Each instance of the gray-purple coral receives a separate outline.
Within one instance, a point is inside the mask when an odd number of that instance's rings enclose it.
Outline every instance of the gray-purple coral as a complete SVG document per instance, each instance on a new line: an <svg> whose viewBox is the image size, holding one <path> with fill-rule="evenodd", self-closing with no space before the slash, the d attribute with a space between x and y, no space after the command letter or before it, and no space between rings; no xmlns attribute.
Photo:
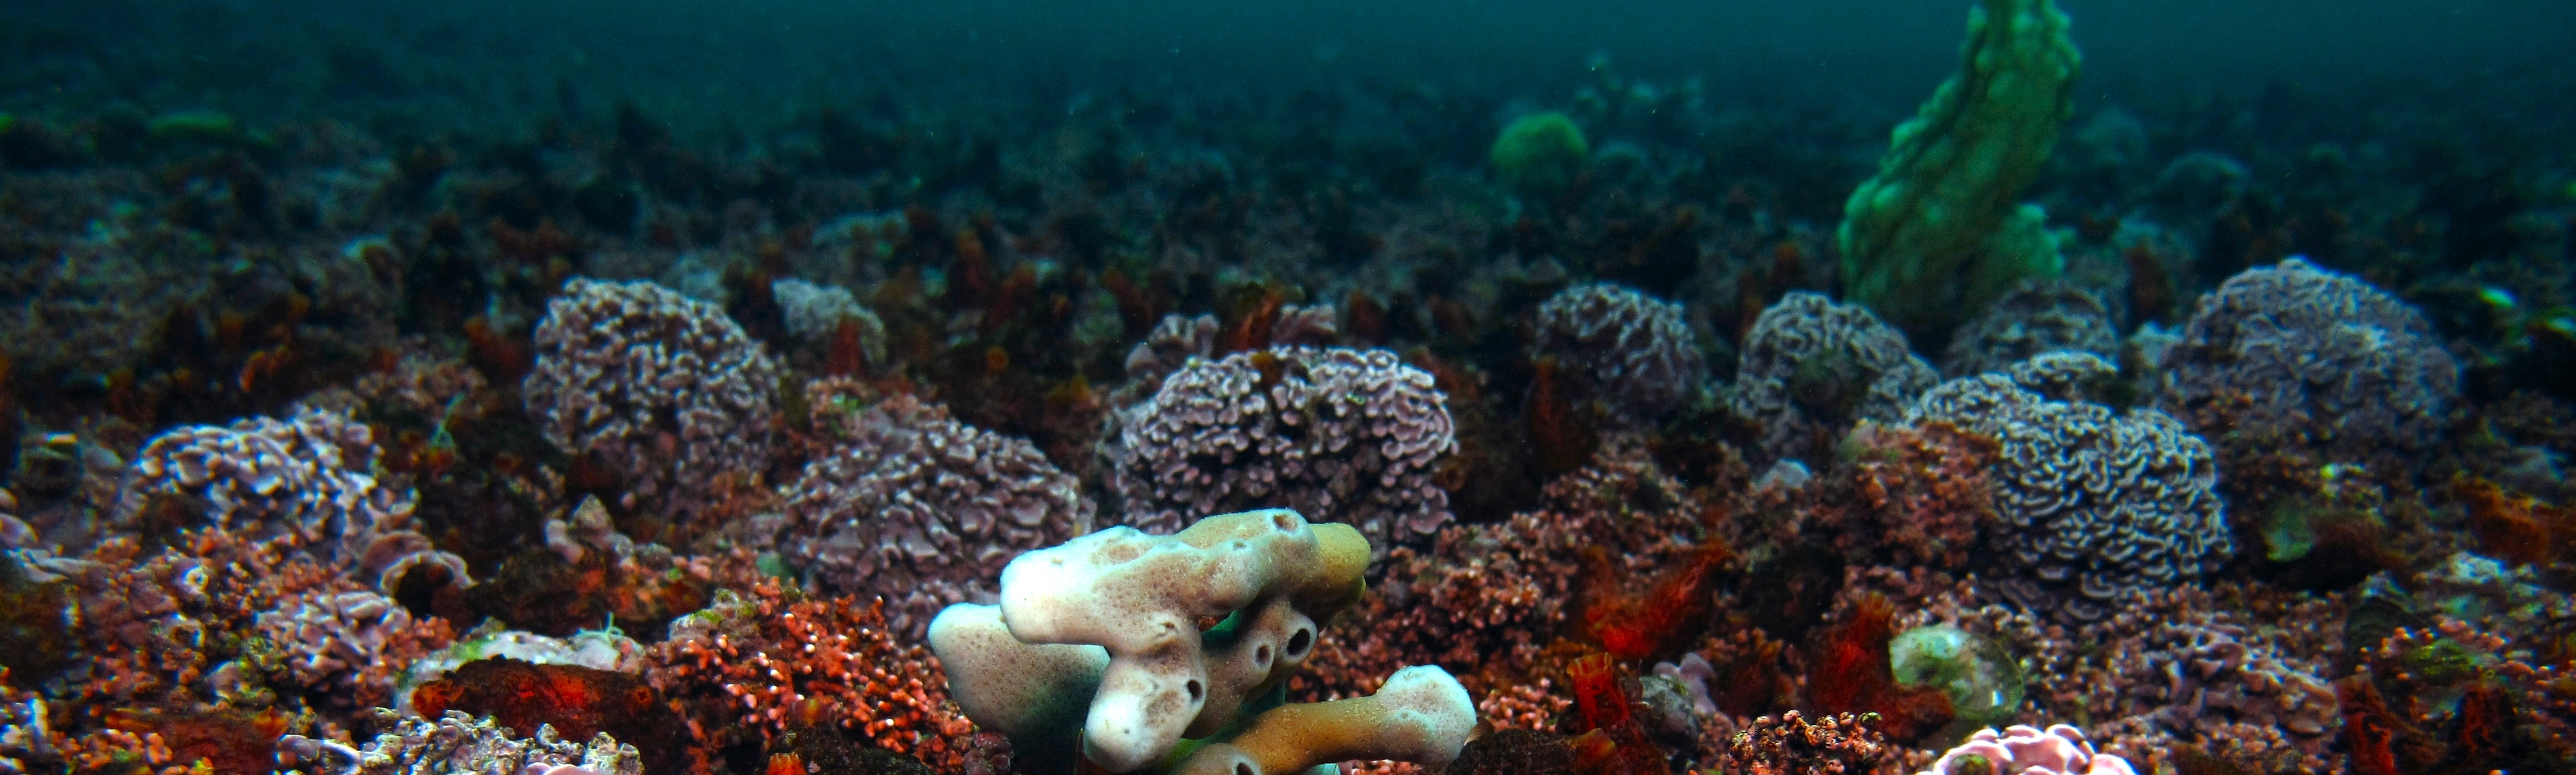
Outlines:
<svg viewBox="0 0 2576 775"><path fill-rule="evenodd" d="M1077 480L1053 466L1031 442L958 423L942 408L901 394L875 405L858 417L850 439L827 456L810 463L799 480L786 491L784 553L828 593L885 597L888 626L917 636L942 607L959 602L992 603L992 582L1005 564L1020 552L1061 543L1090 531L1094 506L1079 493Z"/></svg>
<svg viewBox="0 0 2576 775"><path fill-rule="evenodd" d="M845 323L855 325L860 351L869 364L885 364L885 325L880 317L859 303L846 287L816 285L800 279L788 278L772 282L771 293L782 314L784 326L791 337L808 342L828 342Z"/></svg>
<svg viewBox="0 0 2576 775"><path fill-rule="evenodd" d="M2150 630L2145 650L2133 656L2139 673L2122 684L2163 694L2153 720L2178 737L2228 737L2238 724L2281 729L2310 754L2322 753L2340 722L2336 692L2319 674L2324 665L2301 665L2286 661L2263 642L2246 642L2246 628L2235 624L2164 621ZM2115 657L2114 665L2129 662Z"/></svg>
<svg viewBox="0 0 2576 775"><path fill-rule="evenodd" d="M394 664L414 658L419 640L411 631L414 622L409 612L393 599L371 591L333 591L325 589L299 594L258 615L255 623L258 634L282 651L282 677L292 685L327 691L353 689L352 695L372 704L389 699L400 671Z"/></svg>
<svg viewBox="0 0 2576 775"><path fill-rule="evenodd" d="M1859 305L1835 303L1820 294L1791 291L1760 315L1745 340L1730 408L1736 415L1760 423L1759 457L1763 463L1791 459L1820 464L1859 419L1892 422L1902 417L1918 395L1940 381L1937 372L1909 351L1904 335Z"/></svg>
<svg viewBox="0 0 2576 775"><path fill-rule="evenodd" d="M1569 287L1550 297L1538 310L1535 356L1552 356L1587 373L1610 405L1627 419L1652 422L1686 402L1706 378L1706 366L1680 304L1662 301L1614 284L1598 283Z"/></svg>
<svg viewBox="0 0 2576 775"><path fill-rule="evenodd" d="M603 731L586 743L561 740L552 725L540 726L533 738L520 738L488 716L478 719L457 711L448 711L443 718L432 720L380 710L377 718L380 728L390 728L359 748L332 741L291 734L278 739L278 757L281 768L295 775L564 775L642 775L642 756L633 745L621 743Z"/></svg>
<svg viewBox="0 0 2576 775"><path fill-rule="evenodd" d="M1423 542L1451 521L1447 492L1430 482L1433 465L1456 448L1453 421L1431 374L1404 364L1391 351L1339 348L1275 347L1213 360L1196 359L1167 378L1153 397L1123 410L1113 478L1126 503L1122 521L1154 533L1171 533L1207 515L1271 507L1292 508L1316 520L1353 523L1379 548Z"/></svg>
<svg viewBox="0 0 2576 775"><path fill-rule="evenodd" d="M1942 364L1945 376L1956 377L2005 370L2013 364L2041 354L2062 351L2088 352L2107 358L2115 357L2120 347L2119 336L2108 309L2090 293L2060 282L2026 282L1995 302L1983 314L1953 335Z"/></svg>
<svg viewBox="0 0 2576 775"><path fill-rule="evenodd" d="M116 503L112 523L124 528L137 527L150 510L178 502L203 513L208 524L265 539L276 538L338 570L359 573L363 582L379 582L427 561L456 572L451 580L464 581L462 561L431 548L427 540L408 528L415 504L412 492L383 485L374 469L379 453L368 426L338 412L301 407L289 419L255 416L225 427L183 426L154 437L138 454Z"/></svg>
<svg viewBox="0 0 2576 775"><path fill-rule="evenodd" d="M2099 618L2122 593L2192 582L2233 553L2232 539L2215 491L2216 467L2209 446L2159 410L2135 409L2122 413L2087 399L2087 387L2114 378L2116 369L2090 353L2060 352L2025 361L2009 371L1951 380L1926 393L1907 418L1908 423L1945 422L1997 440L2000 454L1998 508L2004 523L1994 541L2003 550L2002 565L2013 574L2002 586L2025 605L2061 611L2081 619Z"/></svg>
<svg viewBox="0 0 2576 775"><path fill-rule="evenodd" d="M2460 369L2419 311L2357 278L2318 269L2295 256L2276 265L2243 271L2200 299L2178 342L2165 351L2162 404L2185 416L2211 402L2243 400L2251 404L2227 415L2231 427L2202 429L2267 444L2300 444L2349 461L2379 449L2416 449L2439 438L2449 406L2460 396Z"/></svg>
<svg viewBox="0 0 2576 775"><path fill-rule="evenodd" d="M730 486L746 485L768 463L773 392L780 372L766 351L717 307L648 282L613 283L574 279L534 330L537 364L522 384L524 401L548 440L575 455L591 455L624 478L634 506L685 520Z"/></svg>

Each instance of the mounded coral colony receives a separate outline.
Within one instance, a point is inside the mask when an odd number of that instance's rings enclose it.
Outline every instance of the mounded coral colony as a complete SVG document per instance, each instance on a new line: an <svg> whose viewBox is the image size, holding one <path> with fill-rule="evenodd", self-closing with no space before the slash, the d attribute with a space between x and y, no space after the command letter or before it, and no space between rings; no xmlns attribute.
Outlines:
<svg viewBox="0 0 2576 775"><path fill-rule="evenodd" d="M1368 76L1331 41L1298 54L1299 85L1194 86L1158 53L1150 78L1108 89L1114 68L990 86L837 42L828 77L727 80L731 51L654 64L690 40L787 41L718 24L646 46L589 44L498 10L401 38L330 38L331 19L245 25L231 7L109 17L328 43L327 63L258 46L185 61L22 8L0 76L0 585L0 774L127 775L1077 775L2134 775L2576 775L2576 240L2576 169L2563 105L2492 120L2401 89L2329 100L2306 78L2187 99L2142 98L2119 76L2080 86L2069 18L2048 0L1975 0L1955 72L1932 94L1747 97L1724 82L1637 77L1601 55L1577 73L1522 79ZM724 120L655 100L598 102L629 70L686 81ZM577 74L456 72L446 49L590 61ZM2499 66L2496 88L2523 100L2567 90ZM956 50L959 67L1020 36Z"/></svg>

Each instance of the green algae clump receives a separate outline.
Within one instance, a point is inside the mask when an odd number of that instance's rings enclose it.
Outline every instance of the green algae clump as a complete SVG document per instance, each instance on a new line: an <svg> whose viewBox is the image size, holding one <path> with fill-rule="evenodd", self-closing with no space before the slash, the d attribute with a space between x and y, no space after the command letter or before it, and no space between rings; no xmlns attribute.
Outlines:
<svg viewBox="0 0 2576 775"><path fill-rule="evenodd" d="M1957 727L1979 728L2009 721L2014 717L2024 697L2024 680L2016 659L1991 642L1950 625L1935 625L1911 629L1896 636L1889 644L1891 666L1898 685L1908 688L1940 689L1950 700Z"/></svg>
<svg viewBox="0 0 2576 775"><path fill-rule="evenodd" d="M1489 158L1498 180L1518 194L1527 197L1553 196L1569 188L1584 171L1590 154L1588 144L1579 127L1563 112L1545 112L1521 117L1504 128L1490 151Z"/></svg>

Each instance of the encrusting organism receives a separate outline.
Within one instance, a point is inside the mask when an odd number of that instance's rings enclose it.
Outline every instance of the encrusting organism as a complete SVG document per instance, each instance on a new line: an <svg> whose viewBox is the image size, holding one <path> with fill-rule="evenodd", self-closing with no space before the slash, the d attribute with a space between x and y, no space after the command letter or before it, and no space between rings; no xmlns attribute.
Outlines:
<svg viewBox="0 0 2576 775"><path fill-rule="evenodd" d="M524 775L642 775L642 758L637 749L601 732L586 743L562 740L551 725L542 727L531 737L520 738L488 716L480 719L453 710L437 719L404 716L390 711L379 711L377 722L389 730L357 747L301 735L287 735L279 740L278 763L291 775Z"/></svg>

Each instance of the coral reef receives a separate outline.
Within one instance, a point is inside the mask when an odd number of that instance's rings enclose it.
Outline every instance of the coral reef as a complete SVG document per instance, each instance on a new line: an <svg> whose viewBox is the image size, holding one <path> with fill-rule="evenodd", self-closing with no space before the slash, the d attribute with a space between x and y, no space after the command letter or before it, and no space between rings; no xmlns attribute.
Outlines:
<svg viewBox="0 0 2576 775"><path fill-rule="evenodd" d="M1995 473L2001 457L1993 440L1942 422L1888 426L1866 420L1845 436L1832 469L1796 486L1773 478L1762 497L1781 497L1788 502L1758 511L1787 515L1758 536L1736 536L1732 539L1750 546L1765 540L1786 545L1822 544L1849 564L1962 570L1976 563L1974 556L1998 524L2000 482Z"/></svg>
<svg viewBox="0 0 2576 775"><path fill-rule="evenodd" d="M1451 520L1447 492L1430 481L1435 463L1456 449L1453 420L1430 374L1400 363L1392 351L1338 348L1280 347L1191 363L1171 375L1151 398L1123 410L1114 481L1127 506L1119 521L1155 532L1171 532L1205 515L1273 504L1360 527L1376 546L1424 543Z"/></svg>
<svg viewBox="0 0 2576 775"><path fill-rule="evenodd" d="M1617 41L1594 57L1473 55L1513 35L1420 36L1422 8L1370 7L1384 25L1154 23L1063 47L1068 10L1036 7L1001 29L941 11L661 4L593 25L596 8L409 3L282 15L271 3L17 3L0 63L0 773L473 772L525 775L1260 773L1627 775L2115 770L2191 775L2576 775L2576 149L2558 7L2425 15L2361 4L2422 34L2333 39L2339 57L2405 66L2315 68L2297 39L2247 52L2113 29L2122 56L2081 85L2068 19L2048 0L1976 0L1958 49L1926 52L1921 13L1820 20L1686 4L1643 16L1564 7L1475 8ZM1721 78L1658 50L1729 51Z"/></svg>
<svg viewBox="0 0 2576 775"><path fill-rule="evenodd" d="M577 278L566 285L533 332L537 361L520 389L547 440L573 454L589 456L621 478L634 507L682 521L705 510L726 491L725 480L744 487L765 468L774 413L771 396L780 381L773 359L719 308L647 282L612 283Z"/></svg>
<svg viewBox="0 0 2576 775"><path fill-rule="evenodd" d="M1447 775L1512 775L1516 773L1537 773L1574 771L1574 755L1563 738L1554 734L1523 729L1501 729L1470 741L1443 772Z"/></svg>
<svg viewBox="0 0 2576 775"><path fill-rule="evenodd" d="M1759 465L1779 460L1798 460L1817 466L1851 426L1862 420L1893 422L1902 418L1917 396L1939 381L1936 371L1908 350L1905 337L1862 306L1836 303L1814 292L1791 292L1761 313L1745 337L1730 407L1736 415L1760 423Z"/></svg>
<svg viewBox="0 0 2576 775"><path fill-rule="evenodd" d="M391 704L396 684L405 669L422 654L455 638L444 619L417 621L396 601L371 591L326 592L314 590L280 600L273 609L259 613L255 620L256 632L281 653L283 664L280 684L332 695L332 699L361 709Z"/></svg>
<svg viewBox="0 0 2576 775"><path fill-rule="evenodd" d="M1314 653L1323 620L1358 599L1370 553L1367 540L1350 525L1308 522L1291 510L1277 509L1209 517L1171 536L1150 536L1122 526L1020 556L1003 571L1000 606L954 605L932 624L930 640L951 671L951 686L972 718L1013 737L1014 751L1064 758L1038 767L1066 767L1077 739L1081 758L1111 772L1131 772L1164 759L1186 735L1213 739L1182 756L1174 769L1192 773L1276 773L1350 759L1398 758L1437 767L1455 758L1476 718L1465 689L1437 666L1397 670L1369 697L1271 707L1265 699Z"/></svg>
<svg viewBox="0 0 2576 775"><path fill-rule="evenodd" d="M465 591L467 604L511 626L558 636L574 635L584 627L615 629L621 621L649 635L669 620L705 605L712 587L745 583L757 574L756 561L745 548L684 557L660 543L639 543L615 530L609 510L593 494L566 513L545 520L536 532L545 545L526 549L502 561L490 578Z"/></svg>
<svg viewBox="0 0 2576 775"><path fill-rule="evenodd" d="M2088 353L2054 353L2014 365L2013 371L1952 380L1926 393L1908 417L1909 422L1945 422L1998 440L2001 528L1996 541L2014 578L2007 586L2028 604L2091 620L2112 611L2123 593L2192 582L2233 552L2233 540L2215 491L2217 470L2208 445L2153 408L2118 412L2088 399L2094 386L2116 374L2111 365Z"/></svg>
<svg viewBox="0 0 2576 775"><path fill-rule="evenodd" d="M1910 626L1941 623L2018 655L2026 677L2057 676L2056 682L2029 681L2024 722L2037 716L2089 718L2104 748L2143 764L2170 762L2189 754L2257 771L2334 771L2345 763L2333 744L2342 724L2336 713L2336 692L2327 681L2329 660L2342 651L2341 601L2276 597L2241 588L2159 590L2141 595L2110 617L2071 628L1993 601L2001 600L1972 582L1934 585L1919 596L1928 603L1898 620Z"/></svg>
<svg viewBox="0 0 2576 775"><path fill-rule="evenodd" d="M850 423L849 434L829 455L808 464L802 476L785 489L783 554L806 571L817 587L828 593L886 597L892 628L918 637L939 609L957 602L990 602L992 580L1017 553L1058 543L1090 531L1094 508L1071 477L1056 469L1031 443L958 423L941 407L898 395L868 408Z"/></svg>
<svg viewBox="0 0 2576 775"><path fill-rule="evenodd" d="M773 282L770 293L781 311L786 332L798 340L835 347L845 328L865 363L886 364L885 324L879 316L859 304L848 288L819 286L797 278L785 278Z"/></svg>
<svg viewBox="0 0 2576 775"><path fill-rule="evenodd" d="M1692 397L1706 378L1704 362L1680 305L1658 300L1627 288L1605 283L1569 287L1550 297L1537 311L1538 338L1533 357L1554 357L1587 373L1603 398L1622 415L1650 425Z"/></svg>
<svg viewBox="0 0 2576 775"><path fill-rule="evenodd" d="M1936 688L1946 692L1955 721L1984 726L2011 719L2021 707L2025 680L2013 655L1991 642L1950 625L1935 625L1907 630L1896 635L1889 643L1891 666L1897 684L1905 689Z"/></svg>

